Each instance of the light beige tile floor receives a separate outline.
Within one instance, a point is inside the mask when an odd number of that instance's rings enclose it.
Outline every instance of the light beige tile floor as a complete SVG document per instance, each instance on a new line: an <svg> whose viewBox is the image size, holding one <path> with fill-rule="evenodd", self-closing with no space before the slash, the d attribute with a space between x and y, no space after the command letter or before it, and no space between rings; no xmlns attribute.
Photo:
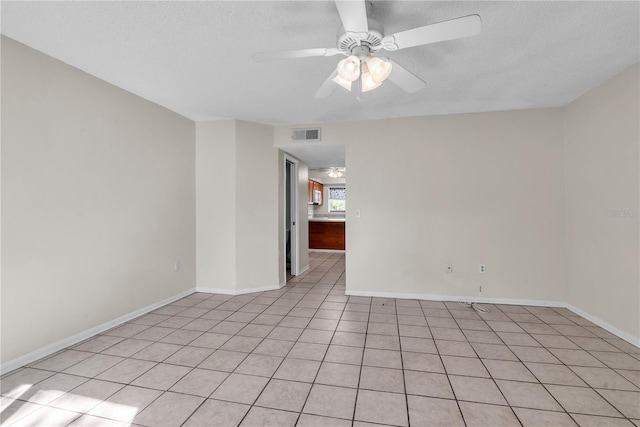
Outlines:
<svg viewBox="0 0 640 427"><path fill-rule="evenodd" d="M561 426L640 425L640 350L566 309L504 305L484 305L490 311L483 315L457 303L345 296L344 255L312 252L310 271L292 279L280 290L232 297L198 292L2 377L0 406L3 426L203 426L363 426L380 425L403 426Z"/></svg>

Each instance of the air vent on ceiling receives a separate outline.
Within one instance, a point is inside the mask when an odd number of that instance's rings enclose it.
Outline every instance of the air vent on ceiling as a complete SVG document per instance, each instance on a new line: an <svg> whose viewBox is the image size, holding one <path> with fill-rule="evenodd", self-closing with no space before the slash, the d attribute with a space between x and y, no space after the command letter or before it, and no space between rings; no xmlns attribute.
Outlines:
<svg viewBox="0 0 640 427"><path fill-rule="evenodd" d="M320 128L310 128L308 129L294 129L292 132L292 141L320 141Z"/></svg>

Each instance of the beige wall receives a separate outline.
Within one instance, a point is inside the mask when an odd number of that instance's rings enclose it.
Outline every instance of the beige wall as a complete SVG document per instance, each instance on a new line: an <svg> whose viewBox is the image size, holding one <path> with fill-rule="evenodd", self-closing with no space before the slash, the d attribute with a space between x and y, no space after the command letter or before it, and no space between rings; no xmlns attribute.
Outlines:
<svg viewBox="0 0 640 427"><path fill-rule="evenodd" d="M299 179L298 186L298 199L300 202L298 206L299 232L299 258L298 265L301 273L309 268L309 255L308 251L309 247L308 201L308 188L309 172L308 165L300 160L298 167L298 175Z"/></svg>
<svg viewBox="0 0 640 427"><path fill-rule="evenodd" d="M418 296L477 296L479 280L483 280L483 297L563 301L565 288L562 117L557 109L538 110L326 124L322 124L323 144L345 143L347 168L349 175L349 208L347 212L347 291L412 294ZM287 145L290 127L276 127L276 146ZM453 263L454 274L445 274L445 263ZM478 274L479 263L487 264L487 274ZM357 209L361 210L361 219L354 216ZM391 168L392 173L380 173Z"/></svg>
<svg viewBox="0 0 640 427"><path fill-rule="evenodd" d="M286 224L285 215L281 207L285 205L286 197L285 181L286 177L285 152L278 150L278 190L277 194L278 200L278 249L279 247L278 254L278 283L286 283L286 240L285 236L286 228Z"/></svg>
<svg viewBox="0 0 640 427"><path fill-rule="evenodd" d="M246 292L257 288L276 287L284 280L284 261L280 262L279 218L280 188L283 184L278 165L280 151L273 146L273 128L269 126L233 120L201 122L196 124L197 251L197 287L231 293Z"/></svg>
<svg viewBox="0 0 640 427"><path fill-rule="evenodd" d="M2 359L3 363L192 288L195 280L194 123L187 119L9 39L2 37L2 323ZM174 272L175 260L181 260L181 272Z"/></svg>
<svg viewBox="0 0 640 427"><path fill-rule="evenodd" d="M196 286L234 292L236 288L236 130L236 122L232 120L196 123L196 222L197 226L196 241Z"/></svg>
<svg viewBox="0 0 640 427"><path fill-rule="evenodd" d="M639 161L639 129L640 125L639 68L638 64L584 95L565 108L565 130L566 232L568 302L590 314L602 319L638 340L640 336L640 282L639 221L638 212L640 208Z"/></svg>
<svg viewBox="0 0 640 427"><path fill-rule="evenodd" d="M236 178L237 182L236 215L237 256L236 261L238 290L243 290L275 286L279 285L280 264L279 251L279 211L283 208L279 201L278 192L281 188L278 161L278 150L273 145L273 127L241 121L237 121L236 128Z"/></svg>

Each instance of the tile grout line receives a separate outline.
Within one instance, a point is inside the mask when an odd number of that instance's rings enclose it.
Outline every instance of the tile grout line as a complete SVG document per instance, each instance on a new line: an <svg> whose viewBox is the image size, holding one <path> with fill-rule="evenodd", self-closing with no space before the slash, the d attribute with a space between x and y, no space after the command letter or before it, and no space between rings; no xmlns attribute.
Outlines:
<svg viewBox="0 0 640 427"><path fill-rule="evenodd" d="M405 400L405 404L407 413L407 426L411 427L411 423L409 407L408 400L408 391L406 385L406 381L404 365L404 358L402 348L402 337L400 331L400 321L398 312L397 299L394 299L394 305L395 311L396 323L398 334L398 339L400 356L401 364L401 371L403 382ZM422 309L418 302L419 307L426 324L426 318ZM432 334L429 332L430 336ZM435 347L435 340L434 345Z"/></svg>
<svg viewBox="0 0 640 427"><path fill-rule="evenodd" d="M345 311L346 307L348 303L348 298L343 308L339 319L333 332L326 349L315 376L308 393L302 406L299 412L296 421L297 425L306 405L314 385L316 384L316 380L319 374L323 364L332 342L342 317ZM331 291L335 288L336 284L339 279L336 279L336 283L332 284ZM326 296L322 303L324 303L327 297ZM321 303L320 307L323 305Z"/></svg>
<svg viewBox="0 0 640 427"><path fill-rule="evenodd" d="M544 386L525 364L518 355L511 351L510 347L491 325L484 319L482 319L505 347L506 346L514 356L527 370L538 382L544 389L563 410L564 408L550 392ZM496 386L518 420L522 425L522 421L520 419L502 390L497 383L481 358L480 357L481 362L493 380ZM493 306L513 322L516 322L509 315L498 307ZM527 310L522 306L518 306L527 311L528 313L544 323L544 321L537 316ZM537 343L541 344L523 328L523 332ZM572 419L566 410L565 413ZM479 313L479 317L482 318L482 317ZM528 409L534 409L533 407Z"/></svg>
<svg viewBox="0 0 640 427"><path fill-rule="evenodd" d="M243 421L247 416L253 407L257 407L255 405L266 388L273 378L273 377L284 361L289 353L292 351L295 346L299 341L298 341L300 337L307 329L308 325L314 317L312 316L306 326L301 334L296 340L285 356L269 379L258 395L250 406L249 410L246 412L242 419L241 419L239 424L241 424ZM322 304L326 299L329 294L335 285L334 283L329 291L325 296L319 306L315 309L314 314L315 315L320 308ZM311 387L308 396L307 394L307 399L305 399L305 402L298 415L298 419L297 417L296 422L297 423L299 417L303 410L311 390ZM314 286L310 287L304 294L304 296L308 295L310 291L315 285L314 283ZM300 283L302 282L296 282L292 288ZM307 271L312 272L315 268L314 269L310 269ZM311 383L312 387L315 381L315 377L313 382ZM320 279L326 275L326 271L325 274L322 275ZM289 312L295 308L295 306L291 308ZM320 366L317 373L316 374L316 378L317 376L318 372L319 374ZM304 297L299 300L299 301L303 301ZM334 265L338 262L334 262L334 264L332 265ZM259 405L258 408L262 408ZM263 339L261 342L265 341ZM268 408L271 409L275 409L273 408ZM286 412L290 412L292 411L288 411Z"/></svg>
<svg viewBox="0 0 640 427"><path fill-rule="evenodd" d="M254 297L250 299L243 305L234 311L234 313L230 314L226 317L222 319L215 325L209 330L214 329L217 324L218 324L221 323L234 314L240 312L238 311L241 307L242 308L264 295L264 292L261 292ZM199 405L195 409L184 421L182 424L186 423L193 415L211 396L220 386L224 381L224 380L216 387L212 391L208 396L204 398L203 402ZM183 376L174 384L168 389L163 391L162 392L156 399L148 404L145 408L149 406L154 402L160 398L163 394L169 392L171 387L175 386L176 383L180 381L187 375L197 368L204 360L195 366L187 373ZM243 329L240 329L235 333L228 339L214 350L211 354L213 354L217 351L228 341L232 338L236 336L243 337L239 335L236 335ZM233 299L233 297L232 297L225 300L211 309L210 310L216 309L216 308L221 306L222 305L226 302L234 300ZM238 365L239 366L253 352L249 353L248 353ZM237 367L231 372L224 372L227 376L225 379L229 377L230 374L234 372ZM287 293L285 292L277 298L272 303L283 297L282 296ZM183 348L187 346L189 343L194 341L197 337L193 339L193 340L186 344L183 344ZM287 313L289 313L296 306L292 306ZM257 313L254 319L258 317L261 313ZM194 396L186 393L180 393L178 394L183 394L191 396ZM163 360L166 360L172 356L170 355ZM261 344L266 338L265 336L261 341ZM203 300L204 301L209 300L207 299L213 298L211 297L210 297ZM250 324L250 322L248 322L245 326ZM173 315L175 316L180 313L177 313ZM173 365L176 366L184 366L182 365ZM299 300L297 300L298 302L302 300L302 298ZM199 335L200 336L204 335L205 331L203 334ZM304 294L305 296L308 292L308 291ZM215 371L217 372L221 372L223 371ZM286 317L286 315L282 318ZM198 396L196 397L200 397L202 396ZM178 349L176 352L179 351ZM214 296L212 296L215 297L215 293ZM267 325L270 326L272 325ZM143 375L142 373L141 376ZM252 404L251 407L253 406ZM248 410L247 413L249 412Z"/></svg>
<svg viewBox="0 0 640 427"><path fill-rule="evenodd" d="M588 387L580 387L583 388L589 388L599 396L617 411L624 418L631 422L620 410L607 399L603 396L593 387L578 375L571 368L571 366L580 366L578 365L568 365L561 359L554 354L554 357L560 361L562 366L568 369L579 377ZM516 355L515 355L518 359L533 376L537 379L539 383L564 411L574 422L579 425L578 421L575 418L557 399L548 389L545 384L541 382L538 378L520 358ZM551 327L561 333L561 337L562 336L568 339L572 342L569 337L560 331L555 328L553 328L553 324L549 324L528 310L526 306L520 306L524 309L536 317L540 320L546 325ZM531 336L538 344L542 345L542 348L546 348L537 340ZM588 414L581 414L583 415L598 416L602 415ZM573 386L567 385L558 385L565 387L571 387ZM580 347L580 346L576 344L582 351L586 351ZM581 415L580 413L575 412L572 414ZM561 316L566 317L559 313L557 313ZM606 363L605 366L610 367ZM600 362L604 364L601 360ZM529 336L531 335L527 333ZM501 337L498 338L502 339Z"/></svg>
<svg viewBox="0 0 640 427"><path fill-rule="evenodd" d="M154 399L147 404L142 410L138 411L136 415L142 413L145 409L149 407L167 393L169 393L172 387L173 387L184 378L196 369L199 364L195 366L187 366L191 369L179 378L169 387L165 390L161 390L155 389L148 387L143 387L143 388L152 390L156 391L160 391L160 394ZM142 373L132 381L131 381L125 386L141 387L132 385L133 381L139 378L149 371L162 363L168 359L181 350L181 349L164 358L162 362L157 362L155 366L146 371ZM207 401L208 397L205 397L203 400L185 420L182 424L184 424L203 404ZM174 344L177 345L181 345L183 349L188 346L188 344L207 332L203 332L195 338L185 344ZM201 396L195 396L190 394L184 393L177 393L180 394L201 398ZM248 304L256 298L252 298L252 299L242 306L243 307ZM174 366L179 366L186 367L183 365L168 364ZM223 302L217 305L216 308L225 303ZM135 416L131 421L132 424L135 419ZM170 316L170 318L175 316L179 313ZM202 300L205 301L209 299L209 298ZM170 332L167 336L172 334ZM179 328L175 331L182 329ZM199 319L200 317L193 319ZM161 342L160 340L155 342ZM137 360L136 358L131 360ZM189 307L185 309L186 311ZM218 322L219 323L225 319ZM172 344L171 342L167 344ZM215 308L210 310L216 309ZM199 304L194 304L197 305ZM140 316L143 317L145 316ZM129 358L125 359L126 360Z"/></svg>
<svg viewBox="0 0 640 427"><path fill-rule="evenodd" d="M233 372L239 366L240 366L252 352L247 354L240 362L232 372L225 372L227 375L223 381L217 386L212 390L208 397L206 397L200 405L193 411L185 419L181 425L183 425L188 422L188 421L204 404L204 403L208 401L215 392ZM231 339L230 337L228 340L227 340L215 349L214 350L211 355L215 354L227 341ZM282 298L282 297L286 292L285 290L285 292L269 305L269 307L272 307L273 302L274 302ZM244 419L250 410L252 406L251 405L245 414L242 418L243 419ZM230 316L232 315L229 315L216 324L216 325L220 323ZM296 306L292 306L287 313L288 313ZM259 296L261 296L265 293L260 293ZM285 315L284 314L283 319L287 316ZM262 343L266 337L260 342ZM236 336L236 334L235 333L232 337ZM259 344L255 347L257 348L260 344ZM251 300L251 301L255 300L255 298ZM218 307L223 304L221 304L216 307ZM233 297L229 299L230 301ZM274 326L274 330L275 328L277 326ZM237 311L238 310L234 311L237 312ZM213 328L214 327L210 328L213 329ZM242 422L242 421L243 420L239 421ZM279 321L278 324L280 323ZM239 332L242 330L238 331ZM218 371L221 372L223 371Z"/></svg>
<svg viewBox="0 0 640 427"><path fill-rule="evenodd" d="M480 362L489 375L490 378L509 408L516 419L522 426L522 422L513 409L513 408L504 394L502 390L498 385L495 379L480 356L475 348L471 345L470 345L476 355L476 357ZM454 321L455 322L465 338L467 343L471 344L467 336L462 328L461 328L457 318L451 313L451 309L445 304ZM505 345L506 345L500 336L493 329L490 324L488 324L487 320L483 319L480 313L475 313L503 343Z"/></svg>
<svg viewBox="0 0 640 427"><path fill-rule="evenodd" d="M631 419L624 414L622 412L617 406L613 404L604 396L599 392L597 388L593 387L572 369L571 370L571 366L581 366L579 365L566 365L560 358L556 357L562 364L564 366L576 375L594 392L599 396L612 407L625 419L630 422L632 422ZM589 354L590 356L595 358L607 368L615 372L613 368L605 362L592 355L590 351L586 350L581 346L570 339L571 338L555 328L553 328L562 334L560 335L568 339L582 350ZM565 412L578 424L578 422L565 408ZM607 417L603 415L588 414L583 415L600 416ZM550 393L545 385L541 383L545 390ZM624 391L626 390L609 389L615 391ZM546 325L553 327L553 325L545 322ZM557 313L561 316L566 317L561 313ZM564 406L559 403L564 410ZM524 306L525 310L530 311ZM589 368L592 366L583 366ZM593 368L599 368L598 366ZM578 415L580 413L574 413ZM571 387L570 385L566 387ZM553 396L555 400L555 396L551 395ZM571 319L567 319L571 321Z"/></svg>
<svg viewBox="0 0 640 427"><path fill-rule="evenodd" d="M548 393L564 412L559 413L565 413L571 419L578 424L577 419L576 421L571 412L570 414L566 409L548 389L545 383L540 380L522 360L518 355L514 353L514 355L522 365L524 365L527 370L532 376L538 380L537 384L541 385L546 392ZM528 310L526 306L518 306L525 310L530 314L537 318L543 324L552 328L557 331L557 329L553 328L553 324L547 324L544 320L540 318L534 313ZM527 335L542 347L531 347L534 348L541 348L548 349L534 337L526 331L523 333ZM573 372L568 364L567 365L559 358L552 353L551 354L561 363L557 365L563 366ZM509 347L500 336L496 334L505 346ZM558 386L567 387L573 387L565 384L557 384ZM585 382L588 387L579 387L582 388L589 388L595 391L589 384ZM501 312L505 314L508 318L512 319L508 314L500 309ZM569 338L559 331L562 337ZM585 415L598 416L593 414L583 414ZM578 376L583 382L582 378ZM580 414L575 412L574 412L574 414ZM559 412L557 411L550 411L553 412ZM535 410L541 410L540 408ZM614 407L616 410L618 409ZM561 315L560 313L557 314Z"/></svg>
<svg viewBox="0 0 640 427"><path fill-rule="evenodd" d="M437 345L436 340L431 331L431 328L428 324L437 353L439 357L448 382L450 387L452 391L453 396L464 424L467 426L467 421L461 408L459 399L457 398L455 390L451 382L448 371L441 354L440 349ZM446 304L446 302L442 302L442 304L449 315L458 327L461 332L465 338L468 343L468 339L462 330ZM475 349L471 346L474 351L475 353ZM425 318L427 317L425 314Z"/></svg>
<svg viewBox="0 0 640 427"><path fill-rule="evenodd" d="M355 419L357 407L357 404L359 396L360 384L362 377L362 372L364 365L364 360L366 349L366 344L367 342L369 325L371 317L371 311L373 304L373 297L369 297L369 310L367 316L367 323L364 334L364 341L362 349L362 356L360 366L358 379L358 383L356 389L356 397L353 410L351 422L353 426L354 422L355 424ZM347 301L347 305L351 299L351 296L349 296ZM345 309L346 311L346 304Z"/></svg>
<svg viewBox="0 0 640 427"><path fill-rule="evenodd" d="M273 378L273 377L282 364L286 358L287 355L292 351L299 339L302 334L310 322L311 321L309 321L301 333L296 339L296 340L284 357L278 366L262 389L258 394L254 400L252 404L249 405L249 409L247 411L241 419L238 424L239 425L244 421L251 410L259 399L262 394ZM292 307L290 309L287 313L288 314L303 300L306 295L308 295L309 291L312 288L308 288L307 291L303 293L303 297L299 299L297 303ZM292 287L293 288L294 288L301 282L295 282ZM307 271L309 272L314 271L316 267L315 266L312 270L311 268ZM235 369L234 367L234 372L242 363L241 361ZM286 317L286 315L284 316L278 324ZM262 343L266 337L260 342ZM287 293L286 291L283 295ZM278 298L279 300L282 296ZM242 361L246 360L246 356L244 360ZM215 391L211 393L213 394ZM193 414L192 412L191 417ZM317 313L317 308L316 311ZM260 345L259 343L258 346Z"/></svg>

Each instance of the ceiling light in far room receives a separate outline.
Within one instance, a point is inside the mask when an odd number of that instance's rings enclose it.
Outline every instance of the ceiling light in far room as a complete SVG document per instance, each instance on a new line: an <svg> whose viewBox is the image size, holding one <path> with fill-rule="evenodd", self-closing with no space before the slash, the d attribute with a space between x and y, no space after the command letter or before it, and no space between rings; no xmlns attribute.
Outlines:
<svg viewBox="0 0 640 427"><path fill-rule="evenodd" d="M360 75L360 61L358 57L354 55L351 55L346 58L340 61L337 66L336 70L339 76L343 79L350 82L357 80Z"/></svg>
<svg viewBox="0 0 640 427"><path fill-rule="evenodd" d="M343 176L343 174L344 168L340 168L334 167L335 168L330 168L327 173L331 178L339 178Z"/></svg>

